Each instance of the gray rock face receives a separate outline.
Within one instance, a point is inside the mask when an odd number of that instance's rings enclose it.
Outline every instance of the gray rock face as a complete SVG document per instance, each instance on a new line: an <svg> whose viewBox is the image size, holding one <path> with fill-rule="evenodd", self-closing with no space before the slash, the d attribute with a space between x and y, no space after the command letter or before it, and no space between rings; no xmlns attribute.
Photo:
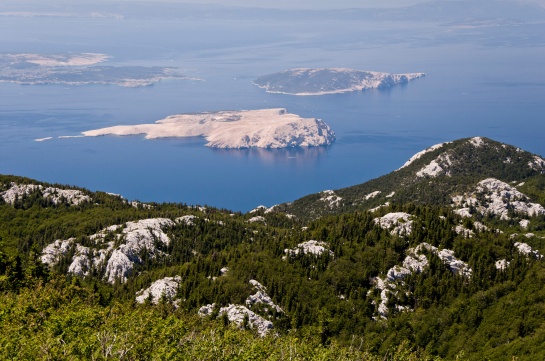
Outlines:
<svg viewBox="0 0 545 361"><path fill-rule="evenodd" d="M368 71L364 71L342 68L296 68L272 74L261 76L254 80L254 84L264 89L270 93L278 93L294 95L317 95L332 94L366 90L376 88L388 88L400 84L406 84L411 80L425 76L425 73L392 74L388 73Z"/></svg>
<svg viewBox="0 0 545 361"><path fill-rule="evenodd" d="M58 240L45 247L42 253L41 260L52 267L74 247L75 252L67 272L81 276L87 276L94 270L100 273L105 268L103 276L108 282L113 284L118 280L124 283L133 270L135 265L142 262L140 255L145 251L151 258L163 255L157 245L168 245L171 241L162 229L176 225L172 220L164 218L154 218L132 222L128 222L124 225L113 225L93 235L89 235L89 239L95 242L95 247L86 247L76 243L74 239ZM114 241L106 242L104 237L113 232L120 232L114 235L119 241L119 246L114 247Z"/></svg>

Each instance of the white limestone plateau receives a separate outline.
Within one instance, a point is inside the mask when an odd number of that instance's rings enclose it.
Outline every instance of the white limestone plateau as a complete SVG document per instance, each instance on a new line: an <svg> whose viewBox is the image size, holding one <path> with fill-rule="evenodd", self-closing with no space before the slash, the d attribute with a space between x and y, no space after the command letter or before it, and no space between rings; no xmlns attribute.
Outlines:
<svg viewBox="0 0 545 361"><path fill-rule="evenodd" d="M207 141L206 146L217 148L270 148L309 147L333 144L336 135L324 121L314 118L302 118L297 115L288 113L286 109L276 108L268 109L237 111L225 111L205 113L173 115L152 124L122 125L87 131L81 133L86 136L93 136L116 135L122 136L144 134L146 139L182 137L205 137Z"/></svg>
<svg viewBox="0 0 545 361"><path fill-rule="evenodd" d="M328 249L328 243L314 240L308 240L310 241L299 243L295 248L289 249L284 249L284 253L291 256L296 256L300 254L312 254L318 256L325 252L329 252L330 256L334 256L333 252Z"/></svg>
<svg viewBox="0 0 545 361"><path fill-rule="evenodd" d="M395 212L384 215L383 217L375 218L374 221L377 224L382 228L386 230L390 230L391 235L399 235L401 236L410 235L412 228L413 221L411 219L412 216L410 214L403 212Z"/></svg>
<svg viewBox="0 0 545 361"><path fill-rule="evenodd" d="M330 209L336 208L342 205L342 202L343 198L338 196L334 191L330 190L325 190L320 193L321 197L319 200L326 203Z"/></svg>
<svg viewBox="0 0 545 361"><path fill-rule="evenodd" d="M152 304L158 304L162 297L165 297L167 301L171 302L175 299L181 279L180 275L173 277L167 277L158 280L154 282L146 289L141 290L136 294L137 296L135 300L138 303L145 303L148 298Z"/></svg>
<svg viewBox="0 0 545 361"><path fill-rule="evenodd" d="M373 89L378 88L378 89L387 88L401 84L405 84L414 79L424 77L424 73L393 74L383 72L365 71L343 68L296 68L276 73L260 76L254 80L254 84L270 93L276 93L302 96L334 94Z"/></svg>
<svg viewBox="0 0 545 361"><path fill-rule="evenodd" d="M385 277L375 277L373 281L376 289L380 290L380 302L378 306L378 313L381 318L386 318L390 312L387 306L390 295L396 295L398 291L398 286L403 285L403 279L410 274L422 272L429 264L426 254L431 253L436 254L453 273L465 277L471 277L472 269L464 262L458 259L454 255L454 251L447 249L440 250L436 247L432 246L427 243L422 243L416 247L408 249L406 258L403 260L402 265L397 265L389 269Z"/></svg>
<svg viewBox="0 0 545 361"><path fill-rule="evenodd" d="M510 210L520 214L526 215L531 217L545 214L545 208L539 204L530 202L527 196L508 184L499 180L492 178L487 178L478 183L474 191L463 195L452 196L453 206L457 208L456 213L463 216L471 216L470 209L472 208L483 215L490 214L498 216L503 220L510 219L509 214Z"/></svg>
<svg viewBox="0 0 545 361"><path fill-rule="evenodd" d="M135 265L142 262L140 255L144 250L151 257L157 257L165 254L156 246L161 244L167 246L171 241L162 229L176 225L172 220L165 218L153 218L132 222L128 222L123 225L113 225L87 238L95 242L94 247L86 247L76 243L74 238L66 240L57 240L43 249L41 259L47 265L52 266L59 262L74 247L76 251L71 261L68 272L80 276L87 276L93 271L100 272L105 268L103 277L108 282L113 284L117 281L124 283L132 272ZM116 241L107 241L106 237L111 234ZM115 246L116 242L120 245Z"/></svg>
<svg viewBox="0 0 545 361"><path fill-rule="evenodd" d="M90 197L82 192L82 191L70 189L63 189L52 187L45 187L41 185L27 184L21 184L11 183L11 188L6 191L0 193L0 195L6 203L13 205L17 199L20 200L24 197L39 192L42 194L43 198L50 200L53 204L57 205L62 203L66 203L72 205L78 205L85 202L90 202Z"/></svg>

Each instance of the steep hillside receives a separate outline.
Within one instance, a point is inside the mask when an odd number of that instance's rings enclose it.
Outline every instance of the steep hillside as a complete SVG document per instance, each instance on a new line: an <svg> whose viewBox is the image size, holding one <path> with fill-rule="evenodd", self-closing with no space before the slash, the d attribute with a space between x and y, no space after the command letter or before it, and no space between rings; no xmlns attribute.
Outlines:
<svg viewBox="0 0 545 361"><path fill-rule="evenodd" d="M246 215L208 207L130 202L120 196L11 176L0 176L0 359L149 359L160 354L162 359L270 359L383 360L453 359L542 360L545 356L545 262L544 162L540 157L488 139L472 138L436 146L413 157L404 167L388 175L354 187L308 196L289 205L257 208Z"/></svg>
<svg viewBox="0 0 545 361"><path fill-rule="evenodd" d="M303 219L309 219L331 214L338 214L360 210L367 210L387 204L409 202L419 204L450 205L460 196L469 192L482 194L485 190L478 183L487 179L496 179L516 187L538 183L545 171L545 160L539 156L524 151L516 147L504 144L486 138L476 137L436 145L414 155L399 169L389 174L359 185L333 191L329 190L307 196L293 202L276 206L274 210L295 215ZM532 193L531 189L527 186L526 190Z"/></svg>

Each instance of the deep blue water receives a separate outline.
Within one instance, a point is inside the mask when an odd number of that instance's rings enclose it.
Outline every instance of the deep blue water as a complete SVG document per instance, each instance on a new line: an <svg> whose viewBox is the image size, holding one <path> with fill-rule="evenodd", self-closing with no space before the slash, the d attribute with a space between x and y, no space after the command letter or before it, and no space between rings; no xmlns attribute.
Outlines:
<svg viewBox="0 0 545 361"><path fill-rule="evenodd" d="M130 89L113 86L26 86L0 83L0 173L26 176L45 181L77 185L91 189L119 193L130 199L204 204L246 211L260 204L269 205L293 200L309 193L357 184L395 170L416 152L437 143L464 137L483 136L515 145L537 154L545 155L545 69L542 64L545 54L544 38L516 33L509 36L489 29L468 31L447 29L436 24L333 22L328 24L271 22L151 21L32 18L28 19L4 17L0 25L0 45L3 53L101 52L113 55L113 64L176 66L186 69L186 73L205 81L166 81L150 87ZM336 132L337 140L331 147L281 150L217 150L204 147L204 139L143 140L140 136L63 139L35 143L34 138L78 134L82 131L118 124L149 123L172 114L231 109L256 109L266 107L284 107L300 116L323 118ZM266 93L250 83L257 76L293 67L348 67L356 69L395 72L427 72L427 77L393 89L314 97L300 97Z"/></svg>

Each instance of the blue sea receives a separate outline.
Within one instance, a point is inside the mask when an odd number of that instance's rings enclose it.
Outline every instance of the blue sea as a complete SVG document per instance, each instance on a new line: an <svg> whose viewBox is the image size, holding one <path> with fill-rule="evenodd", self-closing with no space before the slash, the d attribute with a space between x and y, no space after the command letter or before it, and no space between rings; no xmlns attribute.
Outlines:
<svg viewBox="0 0 545 361"><path fill-rule="evenodd" d="M540 155L545 155L545 52L544 25L529 24L511 28L459 28L431 22L330 21L322 22L269 19L263 21L201 20L150 20L35 17L26 18L3 16L0 22L0 47L2 53L38 53L95 52L111 55L110 65L172 66L182 68L187 75L201 80L167 80L150 87L132 88L98 85L73 86L0 84L0 173L25 176L44 181L81 186L89 189L118 193L132 200L210 205L237 211L247 211L261 204L268 206L293 200L311 193L358 184L395 170L415 153L434 144L464 137L483 136L511 144ZM322 118L336 131L337 139L333 146L304 149L270 150L222 150L206 148L204 138L144 140L142 136L57 139L58 136L74 136L83 131L112 125L150 123L172 114L224 110L256 109L281 106L300 116ZM295 67L341 67L397 73L425 72L428 76L391 89L321 96L302 97L267 93L251 84L255 77ZM45 137L55 138L42 143L34 140Z"/></svg>

